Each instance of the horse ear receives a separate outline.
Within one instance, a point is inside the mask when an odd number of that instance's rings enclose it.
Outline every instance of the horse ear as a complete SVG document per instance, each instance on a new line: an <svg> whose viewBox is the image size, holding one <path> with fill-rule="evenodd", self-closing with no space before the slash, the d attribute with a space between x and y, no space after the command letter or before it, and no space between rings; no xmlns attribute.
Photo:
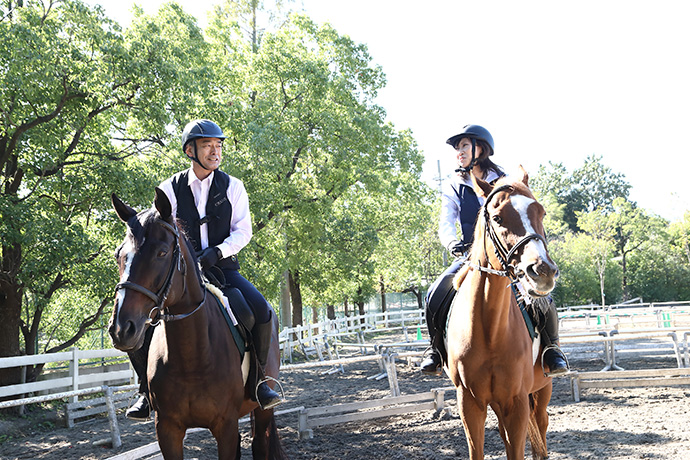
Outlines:
<svg viewBox="0 0 690 460"><path fill-rule="evenodd" d="M522 175L522 182L523 182L525 186L529 186L528 183L529 177L527 172L523 167L522 165L519 165L519 169Z"/></svg>
<svg viewBox="0 0 690 460"><path fill-rule="evenodd" d="M114 192L111 196L111 202L116 213L120 219L122 221L126 223L133 217L138 213L131 207L127 205L121 200L117 196Z"/></svg>
<svg viewBox="0 0 690 460"><path fill-rule="evenodd" d="M172 222L172 207L170 202L167 196L163 190L157 187L155 189L155 198L154 202L155 206L159 213L162 219L169 222Z"/></svg>
<svg viewBox="0 0 690 460"><path fill-rule="evenodd" d="M486 198L490 194L493 189L492 185L485 181L476 177L473 173L469 173L473 184L473 188L478 197Z"/></svg>

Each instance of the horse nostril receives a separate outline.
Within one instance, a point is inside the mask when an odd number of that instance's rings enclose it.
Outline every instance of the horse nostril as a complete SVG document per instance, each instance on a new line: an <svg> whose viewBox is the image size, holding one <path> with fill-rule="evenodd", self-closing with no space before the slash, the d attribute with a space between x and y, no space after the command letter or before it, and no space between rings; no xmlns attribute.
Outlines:
<svg viewBox="0 0 690 460"><path fill-rule="evenodd" d="M125 337L131 337L135 335L137 330L136 326L132 320L128 321L123 329L123 333L122 336Z"/></svg>
<svg viewBox="0 0 690 460"><path fill-rule="evenodd" d="M539 277L539 275L536 269L536 264L530 264L527 268L526 272L529 277L535 279Z"/></svg>

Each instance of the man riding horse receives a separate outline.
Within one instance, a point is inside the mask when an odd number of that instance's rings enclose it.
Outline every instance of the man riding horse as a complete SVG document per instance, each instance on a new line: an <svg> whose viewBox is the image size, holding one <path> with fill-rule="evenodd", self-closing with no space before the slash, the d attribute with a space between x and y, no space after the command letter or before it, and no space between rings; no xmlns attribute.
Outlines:
<svg viewBox="0 0 690 460"><path fill-rule="evenodd" d="M456 151L457 169L449 184L443 192L438 234L442 244L455 259L430 287L426 300L426 318L431 341L431 348L420 365L423 373L437 375L441 373L442 358L439 349L443 348L445 325L448 312L456 291L453 286L453 278L465 261L472 242L475 224L481 204L474 191L470 174L492 184L505 174L489 157L494 154L494 141L489 131L478 125L465 125L460 133L449 138L446 142ZM561 374L568 371L567 363L557 347L558 337L558 317L552 300L549 296L546 300L537 300L545 318L542 333L542 339L545 349L544 363L550 368L549 375ZM459 235L455 224L459 224L461 232Z"/></svg>
<svg viewBox="0 0 690 460"><path fill-rule="evenodd" d="M269 409L281 403L282 399L267 383L263 376L271 340L273 310L260 292L240 274L237 253L248 244L252 236L251 219L247 194L242 181L223 172L219 168L222 158L222 148L225 137L220 127L210 120L200 119L188 123L183 130L182 139L183 152L191 161L191 167L162 182L160 186L167 196L172 206L172 213L180 222L195 250L203 272L224 289L236 288L241 292L252 311L254 325L251 329L252 346L260 367L257 371L258 384L252 394L263 409ZM128 355L140 380L140 397L126 413L127 417L133 419L147 419L150 414L146 373L148 351L153 331L151 326L147 332L144 347Z"/></svg>

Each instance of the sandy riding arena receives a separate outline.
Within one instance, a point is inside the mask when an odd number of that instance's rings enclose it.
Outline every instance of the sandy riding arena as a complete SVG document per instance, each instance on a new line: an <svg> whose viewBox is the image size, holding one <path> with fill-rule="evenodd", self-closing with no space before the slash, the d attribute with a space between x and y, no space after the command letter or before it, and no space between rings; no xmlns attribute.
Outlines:
<svg viewBox="0 0 690 460"><path fill-rule="evenodd" d="M554 395L549 408L550 424L547 436L551 460L614 459L675 459L690 458L690 386L635 388L590 388L581 390L581 402L573 403L569 377L554 380ZM290 458L308 460L373 459L435 459L468 458L466 441L456 409L454 391L445 394L445 410L437 411L432 409L374 419L341 423L313 428L313 439L299 439L297 411L276 416L282 441ZM57 409L33 409L22 419L0 417L0 459L106 459L156 441L153 422L130 422L119 412L118 419L123 445L117 450L101 443L111 435L106 417L98 417L65 429L56 418ZM380 374L379 364L374 360L344 364L342 373L326 374L327 366L286 370L280 376L288 398L281 410L300 407L310 408L381 399L391 395L388 378L369 378ZM409 395L452 385L447 377L424 377L416 370L414 360L398 359L396 366L400 395ZM216 459L215 442L207 430L187 435L185 459ZM628 354L619 357L618 364L626 369L653 368L676 368L677 364L673 354L650 356ZM574 348L570 358L573 369L579 371L600 371L604 365L602 352L580 353ZM495 419L491 413L487 422L486 459L505 458ZM251 458L249 424L242 426L243 458ZM389 342L399 338L380 334L366 340ZM153 454L142 458L159 458Z"/></svg>

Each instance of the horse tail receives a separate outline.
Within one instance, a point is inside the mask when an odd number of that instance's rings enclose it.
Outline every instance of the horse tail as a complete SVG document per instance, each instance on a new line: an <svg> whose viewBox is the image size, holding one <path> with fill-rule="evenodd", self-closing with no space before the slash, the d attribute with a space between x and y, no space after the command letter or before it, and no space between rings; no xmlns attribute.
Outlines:
<svg viewBox="0 0 690 460"><path fill-rule="evenodd" d="M530 414L528 426L528 434L530 442L533 460L542 460L547 458L547 447L542 436L537 422L533 395L529 394L530 408Z"/></svg>
<svg viewBox="0 0 690 460"><path fill-rule="evenodd" d="M268 458L274 460L287 460L288 458L286 453L283 448L282 444L280 441L279 435L275 419L275 416L272 416L270 420L269 424L267 428L268 436Z"/></svg>

